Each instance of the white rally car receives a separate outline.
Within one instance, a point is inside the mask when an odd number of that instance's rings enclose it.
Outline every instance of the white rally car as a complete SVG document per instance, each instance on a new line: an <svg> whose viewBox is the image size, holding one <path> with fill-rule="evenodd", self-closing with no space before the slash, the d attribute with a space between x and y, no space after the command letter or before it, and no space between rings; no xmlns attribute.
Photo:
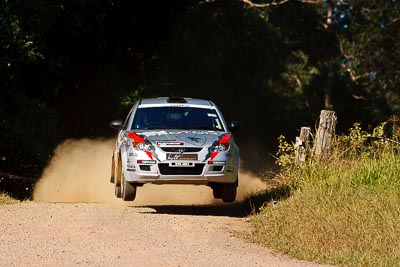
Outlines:
<svg viewBox="0 0 400 267"><path fill-rule="evenodd" d="M137 101L130 111L125 121L115 120L110 123L110 127L119 129L112 158L111 182L115 184L115 196L126 201L133 201L136 196L137 187L147 183L160 184L183 184L206 185L212 188L214 197L225 202L231 202L235 201L238 181L239 150L233 139L232 132L240 128L240 123L234 122L227 125L220 111L212 101L188 98L163 98L144 99Z"/></svg>

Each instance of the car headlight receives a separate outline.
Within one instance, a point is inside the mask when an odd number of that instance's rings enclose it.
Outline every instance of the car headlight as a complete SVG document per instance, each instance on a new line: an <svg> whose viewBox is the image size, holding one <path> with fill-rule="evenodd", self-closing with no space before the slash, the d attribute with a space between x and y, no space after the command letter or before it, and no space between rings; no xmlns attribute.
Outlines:
<svg viewBox="0 0 400 267"><path fill-rule="evenodd" d="M150 145L151 144L141 143L135 143L133 144L137 144L136 147L139 150L153 152L155 150L154 146Z"/></svg>
<svg viewBox="0 0 400 267"><path fill-rule="evenodd" d="M209 148L209 152L213 153L227 151L229 148L232 137L233 136L229 133L227 133L219 137L218 141L217 141L210 147Z"/></svg>
<svg viewBox="0 0 400 267"><path fill-rule="evenodd" d="M129 138L133 140L132 143L133 148L143 151L153 152L156 149L152 145L147 143L145 139L141 136L133 132L130 132L128 135Z"/></svg>
<svg viewBox="0 0 400 267"><path fill-rule="evenodd" d="M225 151L230 147L222 144L219 144L214 146L209 147L209 152L213 153L214 152L221 152Z"/></svg>

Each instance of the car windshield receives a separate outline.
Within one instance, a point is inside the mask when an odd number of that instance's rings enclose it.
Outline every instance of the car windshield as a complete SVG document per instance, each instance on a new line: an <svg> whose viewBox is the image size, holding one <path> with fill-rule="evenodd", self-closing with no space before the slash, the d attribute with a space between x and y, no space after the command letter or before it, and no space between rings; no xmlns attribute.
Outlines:
<svg viewBox="0 0 400 267"><path fill-rule="evenodd" d="M152 129L185 129L208 130L223 131L223 127L220 118L214 109L199 108L191 107L173 107L170 106L166 107L140 107L136 110L134 119L133 120L132 129L141 129L145 130Z"/></svg>

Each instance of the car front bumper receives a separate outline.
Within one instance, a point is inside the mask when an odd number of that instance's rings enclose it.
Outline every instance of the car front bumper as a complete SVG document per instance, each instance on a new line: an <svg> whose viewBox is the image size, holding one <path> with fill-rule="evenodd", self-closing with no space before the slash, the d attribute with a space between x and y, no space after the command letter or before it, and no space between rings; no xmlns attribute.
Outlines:
<svg viewBox="0 0 400 267"><path fill-rule="evenodd" d="M207 185L211 183L235 183L237 179L238 165L238 160L233 153L229 153L220 153L215 159L203 162L199 161L159 161L154 159L152 160L141 160L140 154L136 157L128 157L125 165L123 169L126 181L133 183L146 184L144 183L165 184L184 184Z"/></svg>

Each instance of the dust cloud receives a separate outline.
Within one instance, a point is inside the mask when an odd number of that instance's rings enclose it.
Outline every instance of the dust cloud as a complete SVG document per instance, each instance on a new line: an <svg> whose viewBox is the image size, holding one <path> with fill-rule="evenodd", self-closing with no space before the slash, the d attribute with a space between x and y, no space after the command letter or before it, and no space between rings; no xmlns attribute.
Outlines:
<svg viewBox="0 0 400 267"><path fill-rule="evenodd" d="M206 186L180 185L156 185L148 184L138 188L137 196L134 202L125 202L119 199L114 196L114 185L110 183L111 163L111 158L114 140L99 139L95 140L83 139L81 140L67 140L56 148L53 158L45 169L39 181L35 186L33 196L34 201L45 202L97 202L121 205L188 205L214 204L221 203L223 201L213 199L212 190ZM259 178L253 175L249 172L239 172L239 184L237 200L243 200L247 195L265 188L265 183Z"/></svg>

